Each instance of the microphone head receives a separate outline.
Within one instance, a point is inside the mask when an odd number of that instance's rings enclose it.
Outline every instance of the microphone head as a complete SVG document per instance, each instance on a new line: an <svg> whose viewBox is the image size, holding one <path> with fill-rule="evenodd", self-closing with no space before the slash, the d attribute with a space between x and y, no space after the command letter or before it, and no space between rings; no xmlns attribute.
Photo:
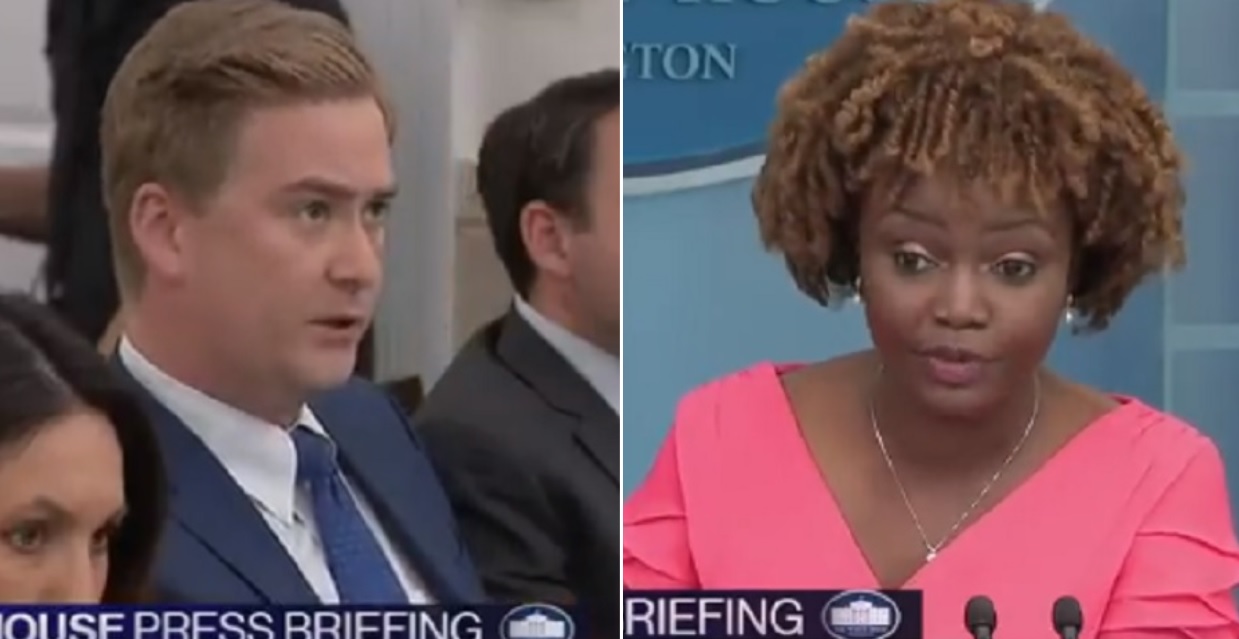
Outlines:
<svg viewBox="0 0 1239 639"><path fill-rule="evenodd" d="M1066 628L1074 628L1077 632L1083 628L1083 616L1080 603L1076 598L1068 595L1058 598L1053 605L1052 612L1053 626L1060 635Z"/></svg>
<svg viewBox="0 0 1239 639"><path fill-rule="evenodd" d="M977 628L985 627L992 631L996 628L997 620L995 607L991 599L982 595L971 597L967 602L965 608L965 625L974 635Z"/></svg>

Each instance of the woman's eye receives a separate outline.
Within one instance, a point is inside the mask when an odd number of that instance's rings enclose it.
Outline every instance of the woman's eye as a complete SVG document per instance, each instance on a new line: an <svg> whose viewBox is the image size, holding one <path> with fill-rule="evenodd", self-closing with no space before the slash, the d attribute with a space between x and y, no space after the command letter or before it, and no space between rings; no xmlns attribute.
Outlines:
<svg viewBox="0 0 1239 639"><path fill-rule="evenodd" d="M30 553L37 552L50 539L50 531L48 526L41 522L31 522L17 525L4 532L3 536L5 543L15 550L22 553Z"/></svg>
<svg viewBox="0 0 1239 639"><path fill-rule="evenodd" d="M929 257L919 253L908 251L898 251L894 253L893 258L896 267L900 272L912 274L920 273L933 267L934 263Z"/></svg>
<svg viewBox="0 0 1239 639"><path fill-rule="evenodd" d="M92 538L92 552L97 555L106 554L110 549L117 532L117 526L109 524L109 525L97 531Z"/></svg>
<svg viewBox="0 0 1239 639"><path fill-rule="evenodd" d="M1030 278L1035 274L1037 269L1035 264L1027 260L1019 259L1007 259L999 262L994 266L994 270L1001 278L1018 282L1024 281Z"/></svg>

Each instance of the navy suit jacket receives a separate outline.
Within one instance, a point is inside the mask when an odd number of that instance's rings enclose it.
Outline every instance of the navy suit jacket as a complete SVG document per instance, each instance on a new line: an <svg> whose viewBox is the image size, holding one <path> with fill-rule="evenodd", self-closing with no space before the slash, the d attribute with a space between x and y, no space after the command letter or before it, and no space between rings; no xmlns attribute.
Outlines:
<svg viewBox="0 0 1239 639"><path fill-rule="evenodd" d="M227 604L316 604L319 600L252 502L203 443L175 416L129 375L117 358L116 365L136 390L155 425L169 477L169 520L165 525L154 581L154 594L161 602ZM484 595L441 485L405 415L384 391L366 381L355 380L313 399L309 405L338 447L346 475L364 495L399 551L410 560L433 597L445 605L483 602Z"/></svg>

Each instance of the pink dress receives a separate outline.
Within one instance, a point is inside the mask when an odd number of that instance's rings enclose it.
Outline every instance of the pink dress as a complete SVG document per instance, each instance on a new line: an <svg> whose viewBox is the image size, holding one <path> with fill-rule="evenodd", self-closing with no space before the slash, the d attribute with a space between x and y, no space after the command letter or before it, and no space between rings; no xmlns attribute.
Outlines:
<svg viewBox="0 0 1239 639"><path fill-rule="evenodd" d="M1232 592L1239 582L1239 555L1220 455L1212 442L1191 427L1134 399L1119 398L1122 404L1084 430L1004 500L965 529L904 587L924 591L926 638L968 637L962 621L965 602L975 594L989 595L998 611L998 636L1026 639L1054 637L1050 615L1054 600L1069 593L1081 601L1085 622L1081 639L1215 639L1239 637L1239 621ZM878 589L878 584L803 441L779 376L784 369L766 363L706 385L685 397L672 430L643 485L624 506L624 583L630 589Z"/></svg>

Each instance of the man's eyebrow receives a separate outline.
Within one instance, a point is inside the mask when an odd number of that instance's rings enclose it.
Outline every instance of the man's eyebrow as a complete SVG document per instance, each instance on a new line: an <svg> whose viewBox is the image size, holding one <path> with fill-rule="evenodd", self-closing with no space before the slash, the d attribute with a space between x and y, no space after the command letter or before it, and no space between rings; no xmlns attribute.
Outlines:
<svg viewBox="0 0 1239 639"><path fill-rule="evenodd" d="M397 194L397 188L393 185L381 187L372 191L360 191L348 185L326 178L311 176L285 185L279 190L289 193L310 192L337 199L351 199L364 196L368 199L389 200L394 198Z"/></svg>

